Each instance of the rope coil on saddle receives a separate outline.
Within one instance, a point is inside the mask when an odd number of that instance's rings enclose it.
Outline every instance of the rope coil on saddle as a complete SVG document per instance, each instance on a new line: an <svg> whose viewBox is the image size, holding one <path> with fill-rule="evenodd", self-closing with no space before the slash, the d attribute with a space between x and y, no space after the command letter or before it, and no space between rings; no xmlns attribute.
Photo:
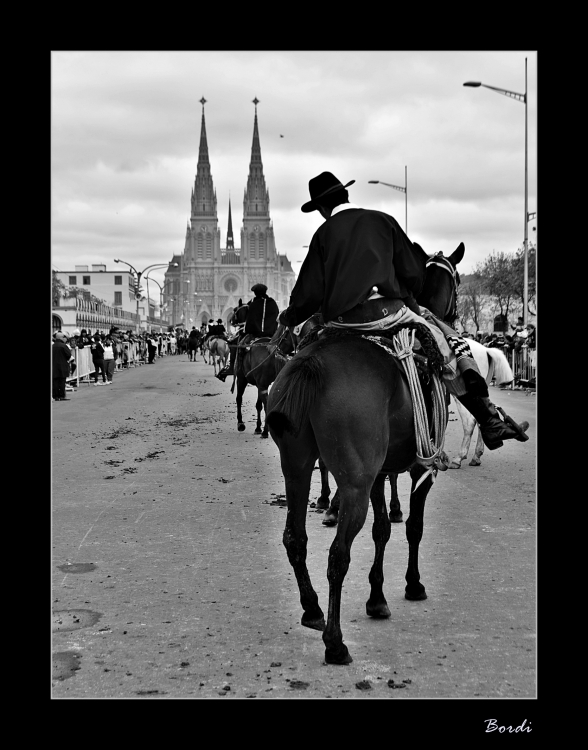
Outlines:
<svg viewBox="0 0 588 750"><path fill-rule="evenodd" d="M417 447L417 463L429 468L427 472L419 479L414 488L413 493L430 474L435 481L438 470L447 470L443 448L445 436L446 418L446 411L443 386L437 374L431 376L433 408L432 419L432 434L429 428L427 413L421 386L413 354L415 335L414 328L411 332L406 327L393 336L394 354L402 364L406 375L413 403L413 409Z"/></svg>

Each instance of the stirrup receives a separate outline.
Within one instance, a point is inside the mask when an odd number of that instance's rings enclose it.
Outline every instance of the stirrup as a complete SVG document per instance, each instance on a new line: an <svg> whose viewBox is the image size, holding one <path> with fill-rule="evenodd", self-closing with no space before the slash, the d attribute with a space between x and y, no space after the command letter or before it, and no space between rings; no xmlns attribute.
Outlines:
<svg viewBox="0 0 588 750"><path fill-rule="evenodd" d="M517 440L523 442L527 441L529 438L525 431L529 427L529 423L526 421L522 422L519 426L510 416L506 414L503 408L499 406L496 406L497 411L501 414L506 424L508 424L518 435Z"/></svg>

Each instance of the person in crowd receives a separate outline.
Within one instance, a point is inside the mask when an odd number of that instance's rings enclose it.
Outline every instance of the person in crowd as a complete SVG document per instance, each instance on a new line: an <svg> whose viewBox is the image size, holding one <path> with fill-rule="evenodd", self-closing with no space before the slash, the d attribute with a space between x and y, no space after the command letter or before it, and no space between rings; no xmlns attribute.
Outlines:
<svg viewBox="0 0 588 750"><path fill-rule="evenodd" d="M157 351L157 347L155 339L150 333L147 338L148 356L148 363L153 365Z"/></svg>
<svg viewBox="0 0 588 750"><path fill-rule="evenodd" d="M526 326L528 334L526 342L529 349L536 349L536 329L534 325L530 323Z"/></svg>
<svg viewBox="0 0 588 750"><path fill-rule="evenodd" d="M219 318L215 327L215 336L219 337L227 341L227 333L222 319Z"/></svg>
<svg viewBox="0 0 588 750"><path fill-rule="evenodd" d="M116 355L114 346L114 342L110 334L105 337L103 344L103 353L105 370L107 379L106 384L112 384L116 363Z"/></svg>
<svg viewBox="0 0 588 750"><path fill-rule="evenodd" d="M91 345L91 338L86 329L82 329L79 337L77 343L79 349L82 349Z"/></svg>
<svg viewBox="0 0 588 750"><path fill-rule="evenodd" d="M106 369L104 359L104 349L100 335L93 337L90 346L94 368L95 366L95 372L91 374L94 379L94 386L105 384L107 381ZM98 383L98 377L101 372L102 378L102 383Z"/></svg>
<svg viewBox="0 0 588 750"><path fill-rule="evenodd" d="M70 368L69 364L71 357L71 350L67 344L68 338L63 332L57 332L54 336L54 342L52 346L52 372L53 382L52 397L54 401L62 401L69 400L66 396L66 380L70 372Z"/></svg>
<svg viewBox="0 0 588 750"><path fill-rule="evenodd" d="M320 309L326 325L337 328L349 327L380 332L404 322L419 322L428 326L440 345L455 355L458 376L445 384L477 420L486 447L490 450L501 448L504 440L515 439L522 442L527 440L528 421L517 425L510 417L503 421L490 399L486 383L480 372L466 340L415 301L424 283L427 255L419 245L410 241L395 219L384 212L364 209L349 202L347 187L355 181L343 185L331 172L324 172L309 181L310 200L300 208L305 214L317 210L325 220L312 237L308 251L291 294L288 308L280 314L279 321L286 326L297 326ZM386 310L393 305L396 311L382 317L383 305ZM245 329L249 326L250 310Z"/></svg>

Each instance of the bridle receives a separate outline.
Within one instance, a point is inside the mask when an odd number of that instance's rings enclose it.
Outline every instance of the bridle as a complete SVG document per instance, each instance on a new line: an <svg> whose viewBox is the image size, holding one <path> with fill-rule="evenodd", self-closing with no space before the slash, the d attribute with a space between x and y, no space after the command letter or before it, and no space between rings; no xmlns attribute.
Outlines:
<svg viewBox="0 0 588 750"><path fill-rule="evenodd" d="M435 265L450 273L452 280L452 291L445 311L442 317L442 320L452 325L458 317L457 302L457 289L460 283L460 279L459 274L455 268L448 259L444 257L442 251L439 251L426 262L426 268L431 265Z"/></svg>
<svg viewBox="0 0 588 750"><path fill-rule="evenodd" d="M260 367L273 355L277 354L283 358L290 355L286 355L281 351L280 346L288 334L290 335L292 344L294 348L294 355L296 352L296 340L292 330L288 327L284 325L284 329L278 339L272 344L273 336L268 343L255 341L246 346L267 346L269 350L269 354L257 365L246 373L244 377L247 377L254 371Z"/></svg>

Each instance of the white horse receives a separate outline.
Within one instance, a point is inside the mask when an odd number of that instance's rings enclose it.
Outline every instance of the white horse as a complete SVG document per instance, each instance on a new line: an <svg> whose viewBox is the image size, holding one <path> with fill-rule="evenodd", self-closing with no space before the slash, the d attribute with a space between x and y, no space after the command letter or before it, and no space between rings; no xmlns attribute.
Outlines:
<svg viewBox="0 0 588 750"><path fill-rule="evenodd" d="M500 349L494 348L487 348L478 342L468 339L468 343L481 374L489 385L494 377L498 386L513 382L514 375L506 357ZM448 468L459 469L462 461L466 459L475 427L477 423L472 415L456 398L451 399L461 418L464 432L462 443L458 454L452 458ZM480 432L478 429L478 437L474 455L469 463L470 466L479 466L481 462L481 457L484 451L484 443Z"/></svg>

